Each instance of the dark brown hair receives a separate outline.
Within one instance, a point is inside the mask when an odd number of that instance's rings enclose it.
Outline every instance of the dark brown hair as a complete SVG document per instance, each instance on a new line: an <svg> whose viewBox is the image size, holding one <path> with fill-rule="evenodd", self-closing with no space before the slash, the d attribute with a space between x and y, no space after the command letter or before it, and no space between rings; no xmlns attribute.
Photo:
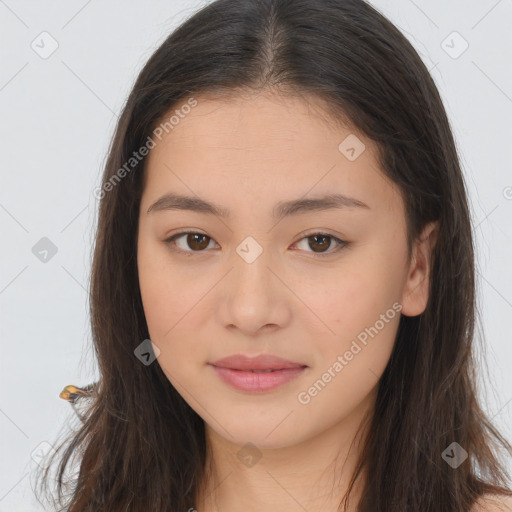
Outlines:
<svg viewBox="0 0 512 512"><path fill-rule="evenodd" d="M158 364L144 365L134 356L134 349L149 336L139 290L136 257L138 218L146 159L142 160L114 186L105 187L140 147L172 108L204 93L228 97L250 91L273 90L292 95L322 99L333 120L346 120L377 144L382 171L400 188L406 207L409 248L427 222L438 221L439 229L432 255L429 302L423 314L413 317L401 316L394 349L380 382L374 414L355 478L363 468L368 477L359 507L360 512L457 512L470 510L476 499L486 494L508 494L509 477L500 460L500 449L510 455L512 449L481 409L477 395L477 368L472 347L476 314L474 249L467 193L452 132L436 86L420 57L400 31L373 7L361 0L217 0L202 8L170 34L142 69L124 106L111 143L103 177L104 191L101 198L91 274L90 307L93 343L100 376L82 425L71 435L63 456L59 445L58 503L70 512L188 511L204 478L207 449L203 421L172 386ZM454 441L466 450L469 458L455 469L444 461L441 454ZM66 478L66 467L78 459L78 475Z"/></svg>

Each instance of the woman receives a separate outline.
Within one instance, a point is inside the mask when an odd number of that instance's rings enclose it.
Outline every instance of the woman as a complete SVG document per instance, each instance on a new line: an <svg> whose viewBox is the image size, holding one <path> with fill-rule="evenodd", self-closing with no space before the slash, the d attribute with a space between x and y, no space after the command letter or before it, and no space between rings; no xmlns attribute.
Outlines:
<svg viewBox="0 0 512 512"><path fill-rule="evenodd" d="M512 449L484 414L477 398L472 347L475 310L474 254L466 190L451 130L437 89L416 51L395 27L371 6L360 0L217 0L197 12L167 38L141 71L121 115L104 172L91 283L92 330L100 373L82 424L59 461L59 493L71 455L80 453L79 474L63 504L70 512L222 510L405 511L512 510L508 476L495 451Z"/></svg>

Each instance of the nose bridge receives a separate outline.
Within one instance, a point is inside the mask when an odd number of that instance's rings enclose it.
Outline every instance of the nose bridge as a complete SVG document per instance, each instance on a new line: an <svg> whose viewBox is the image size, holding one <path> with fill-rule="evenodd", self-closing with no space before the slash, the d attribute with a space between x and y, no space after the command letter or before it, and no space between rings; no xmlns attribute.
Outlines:
<svg viewBox="0 0 512 512"><path fill-rule="evenodd" d="M247 333L253 333L263 326L270 324L283 324L286 320L285 294L278 289L282 284L271 269L276 266L272 256L272 251L267 243L257 241L255 237L248 236L237 246L231 258L232 270L227 277L220 304L221 318L224 325L233 325Z"/></svg>
<svg viewBox="0 0 512 512"><path fill-rule="evenodd" d="M252 293L263 294L266 300L270 298L272 287L271 281L273 276L269 269L272 265L271 249L268 243L260 237L258 241L254 236L247 236L236 248L233 258L234 270L232 278L234 290L239 296L246 297Z"/></svg>
<svg viewBox="0 0 512 512"><path fill-rule="evenodd" d="M256 290L260 286L262 291L268 291L271 286L269 280L271 273L268 267L272 267L271 256L271 251L267 244L265 248L252 237L248 237L244 241L240 243L236 249L236 256L234 256L234 274L241 292L246 293L248 289Z"/></svg>

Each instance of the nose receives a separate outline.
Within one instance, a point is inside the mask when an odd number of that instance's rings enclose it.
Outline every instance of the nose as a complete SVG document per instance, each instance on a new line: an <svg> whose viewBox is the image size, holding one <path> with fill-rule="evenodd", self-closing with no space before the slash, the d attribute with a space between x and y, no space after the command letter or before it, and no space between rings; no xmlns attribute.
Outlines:
<svg viewBox="0 0 512 512"><path fill-rule="evenodd" d="M279 265L271 261L270 252L264 250L254 261L246 260L237 253L232 257L233 268L223 280L218 290L218 297L216 297L217 311L217 318L227 328L236 329L246 336L255 336L264 331L265 333L283 328L289 323L291 316L290 302L294 294L286 287L286 280L281 274Z"/></svg>

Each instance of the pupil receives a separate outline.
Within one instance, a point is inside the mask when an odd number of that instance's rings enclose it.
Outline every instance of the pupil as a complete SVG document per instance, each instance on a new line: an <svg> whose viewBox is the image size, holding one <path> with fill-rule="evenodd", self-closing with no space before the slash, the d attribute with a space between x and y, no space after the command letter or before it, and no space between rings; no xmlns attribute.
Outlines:
<svg viewBox="0 0 512 512"><path fill-rule="evenodd" d="M329 239L331 237L324 235L316 235L311 237L309 237L315 240L319 239L323 240L324 243L323 246L324 249L328 248L330 244L328 242L326 246L325 243L325 241ZM313 248L311 245L310 243L310 247ZM322 245L321 243L320 245Z"/></svg>
<svg viewBox="0 0 512 512"><path fill-rule="evenodd" d="M197 240L201 238L202 237L205 241L207 238L207 236L202 234L193 234L188 236L188 238L187 242L190 248L200 250L205 248L209 245L207 240L206 243L200 244L199 242L199 246L195 246Z"/></svg>

